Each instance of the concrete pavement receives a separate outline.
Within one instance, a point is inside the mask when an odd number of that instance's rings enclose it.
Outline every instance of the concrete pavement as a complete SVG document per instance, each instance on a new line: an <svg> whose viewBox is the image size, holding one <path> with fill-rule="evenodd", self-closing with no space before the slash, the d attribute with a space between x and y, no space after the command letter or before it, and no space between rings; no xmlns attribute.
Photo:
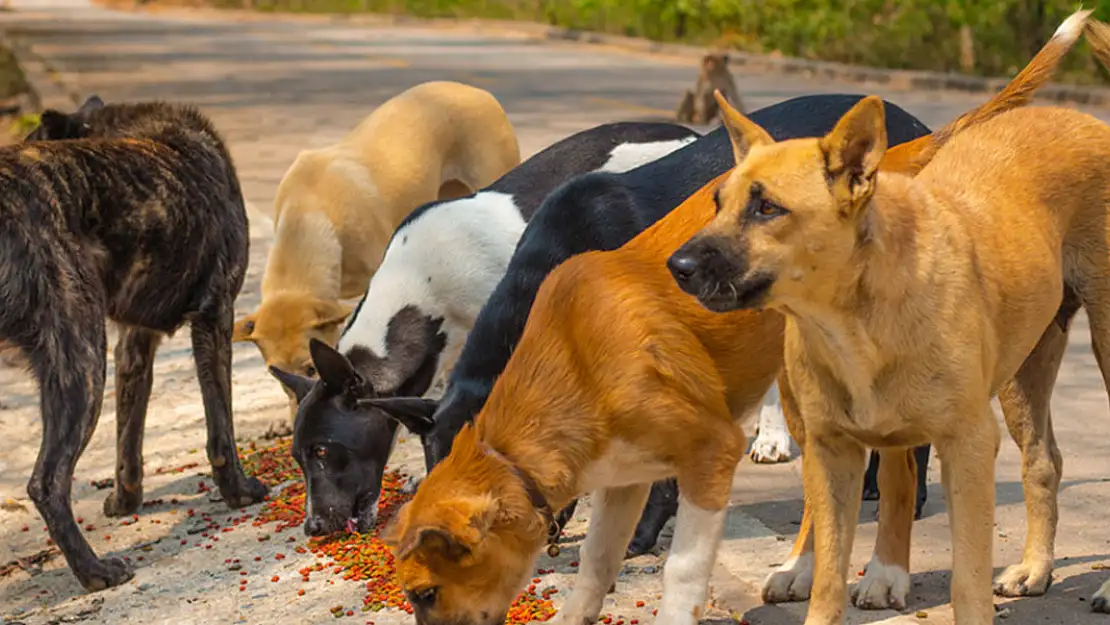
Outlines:
<svg viewBox="0 0 1110 625"><path fill-rule="evenodd" d="M299 149L332 143L379 104L407 87L432 79L460 80L488 89L500 99L517 130L525 156L573 132L611 120L665 117L694 78L695 68L676 59L534 40L521 34L477 32L466 28L361 25L342 20L178 11L149 14L103 10L75 0L12 0L13 13L0 13L0 26L33 47L71 91L83 95L96 92L107 101L161 98L193 101L211 116L230 144L252 211L252 266L238 306L240 314L257 306L259 281L273 228L266 219L277 183ZM1045 597L1004 602L1011 623L1110 623L1110 616L1089 614L1086 600L1109 574L1091 566L1110 564L1110 533L1104 516L1110 492L1110 442L1107 438L1108 404L1081 316L1075 325L1053 405L1057 435L1065 455L1056 583ZM714 580L714 595L756 624L801 624L806 605L762 606L757 599L762 578L785 558L802 509L798 460L774 467L742 464L737 473L729 527ZM184 331L160 351L147 442L147 463L169 464L190 456L185 447L201 446L203 425ZM947 585L951 553L937 462L933 462L927 517L914 528L913 583L907 613L850 611L849 623L951 623ZM40 433L34 387L17 372L0 371L0 432L0 496L23 500ZM258 436L285 401L253 348L238 346L235 353L236 428L246 437ZM998 466L997 567L1019 562L1025 523L1017 448L1004 437ZM736 81L751 110L806 92L860 92L857 86L817 80L738 74ZM23 594L42 584L50 597L39 621L87 600L62 571L47 581L0 582L0 615L14 608L32 610ZM868 89L889 98L936 128L981 100L958 94ZM79 467L79 474L109 475L115 451L110 397L97 433ZM0 514L0 561L30 550L16 530L30 516ZM201 622L144 612L142 595L104 594L128 609L111 614L140 622ZM858 569L867 561L874 538L873 505L865 504L852 563ZM263 614L281 616L278 607L245 609L234 597L222 601L220 609L235 609L241 622L263 622ZM74 494L89 516L98 514L101 493L84 488ZM650 572L627 583L638 588L662 581ZM135 582L141 584L157 574L155 566L141 569ZM306 622L319 622L320 614L301 613ZM1110 111L1089 109L1105 120ZM93 542L102 553L110 546Z"/></svg>

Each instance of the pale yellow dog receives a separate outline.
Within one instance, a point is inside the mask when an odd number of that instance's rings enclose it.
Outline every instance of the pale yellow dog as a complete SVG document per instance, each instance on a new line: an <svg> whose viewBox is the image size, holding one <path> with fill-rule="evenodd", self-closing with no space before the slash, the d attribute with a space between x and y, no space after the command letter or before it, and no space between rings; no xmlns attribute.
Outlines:
<svg viewBox="0 0 1110 625"><path fill-rule="evenodd" d="M254 342L268 365L303 375L315 375L307 348L311 337L334 346L351 307L340 301L363 296L395 229L412 210L428 202L468 195L492 183L520 163L519 145L513 128L497 99L487 91L456 82L434 81L414 86L381 105L336 145L302 151L281 180L274 203L275 243L270 251L261 286L261 307L236 322L233 340ZM287 423L275 423L274 433L289 432ZM291 414L295 414L297 404L290 393Z"/></svg>
<svg viewBox="0 0 1110 625"><path fill-rule="evenodd" d="M803 469L807 502L812 506L815 537L813 581L807 625L843 623L849 560L858 514L866 447L897 451L932 442L940 456L953 542L952 602L959 625L986 625L993 622L991 549L994 511L994 463L1001 436L989 401L998 394L1009 430L1021 448L1030 529L1023 563L1002 573L996 591L1005 594L1039 594L1047 587L1052 566L1061 458L1052 434L1048 402L1067 342L1068 323L1080 305L1088 311L1095 356L1106 379L1110 367L1110 201L1110 125L1072 109L1038 107L1013 110L957 133L915 177L878 170L887 147L882 100L873 96L860 102L823 138L776 142L761 128L719 100L739 165L719 190L719 216L681 249L692 294L713 311L772 308L786 315L783 403L787 414L799 414L805 433ZM1081 11L1065 22L1055 36L1078 37L1089 12ZM1088 23L1105 41L1106 25ZM1096 595L1095 610L1105 610L1106 598Z"/></svg>

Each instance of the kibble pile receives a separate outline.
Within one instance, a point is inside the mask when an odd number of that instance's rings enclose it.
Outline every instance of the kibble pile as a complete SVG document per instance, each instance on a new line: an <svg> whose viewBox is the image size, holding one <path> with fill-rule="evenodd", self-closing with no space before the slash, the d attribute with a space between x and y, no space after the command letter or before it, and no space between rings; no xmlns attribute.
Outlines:
<svg viewBox="0 0 1110 625"><path fill-rule="evenodd" d="M298 570L304 582L314 574L329 574L341 576L343 580L365 584L362 612L375 612L388 608L411 612L411 608L397 583L392 553L375 531L367 534L340 533L327 537L310 539L307 549L320 556L318 563ZM253 521L254 526L264 526L276 522L275 533L289 529L299 529L304 520L305 492L302 474L291 455L291 438L286 438L262 447L253 442L241 450L245 471L271 486L286 484L284 488L270 497ZM537 577L517 599L510 610L506 625L517 625L550 619L556 613L550 597L559 591L553 586L537 587L542 581ZM379 506L379 527L383 527L409 496L401 492L405 476L389 470L385 475ZM332 609L333 617L354 616L353 610L337 607Z"/></svg>

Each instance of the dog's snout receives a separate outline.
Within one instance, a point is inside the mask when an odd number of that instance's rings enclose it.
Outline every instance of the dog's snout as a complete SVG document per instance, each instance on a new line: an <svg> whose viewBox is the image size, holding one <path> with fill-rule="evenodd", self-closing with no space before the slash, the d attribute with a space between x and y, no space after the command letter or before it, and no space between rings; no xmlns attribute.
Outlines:
<svg viewBox="0 0 1110 625"><path fill-rule="evenodd" d="M667 264L668 268L676 279L680 281L686 281L694 277L698 270L699 266L699 262L697 258L689 254L685 254L680 251L674 254L668 259Z"/></svg>
<svg viewBox="0 0 1110 625"><path fill-rule="evenodd" d="M314 517L307 517L304 522L304 529L306 536L312 537L324 535L326 533L323 522L319 518L312 516Z"/></svg>

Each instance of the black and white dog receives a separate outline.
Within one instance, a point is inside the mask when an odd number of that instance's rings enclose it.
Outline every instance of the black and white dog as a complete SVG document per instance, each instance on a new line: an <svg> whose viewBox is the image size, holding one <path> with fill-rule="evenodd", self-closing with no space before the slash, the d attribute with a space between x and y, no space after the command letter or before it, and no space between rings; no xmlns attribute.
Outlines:
<svg viewBox="0 0 1110 625"><path fill-rule="evenodd" d="M397 422L370 408L352 417L353 400L398 396L421 397L449 372L487 298L503 276L525 226L551 190L570 178L591 171L624 172L654 160L696 140L700 135L686 127L667 123L611 123L578 133L543 150L483 190L468 197L431 203L418 208L396 229L379 268L343 332L337 351L316 342L311 354L320 379L312 393L313 381L278 371L273 372L298 395L299 407L294 427L294 454L305 474L307 492L305 532L310 535L327 534L346 525L364 529L375 523L382 475L396 438Z"/></svg>
<svg viewBox="0 0 1110 625"><path fill-rule="evenodd" d="M455 434L478 414L520 337L539 286L550 271L571 256L591 250L611 250L621 246L668 213L699 188L734 165L734 158L726 130L720 127L693 144L649 164L623 174L591 173L572 180L552 193L525 230L507 272L480 313L453 370L441 402L401 397L365 400L362 405L383 408L414 432L421 433L430 467L448 455ZM824 135L861 96L849 95L818 95L795 98L754 112L749 117L768 131L776 140ZM654 547L660 530L677 508L677 485L671 480L666 488L656 483L629 548L630 554L642 553ZM886 103L889 142L893 145L930 133L926 126L898 106ZM764 416L783 422L775 388L770 408L764 407Z"/></svg>

